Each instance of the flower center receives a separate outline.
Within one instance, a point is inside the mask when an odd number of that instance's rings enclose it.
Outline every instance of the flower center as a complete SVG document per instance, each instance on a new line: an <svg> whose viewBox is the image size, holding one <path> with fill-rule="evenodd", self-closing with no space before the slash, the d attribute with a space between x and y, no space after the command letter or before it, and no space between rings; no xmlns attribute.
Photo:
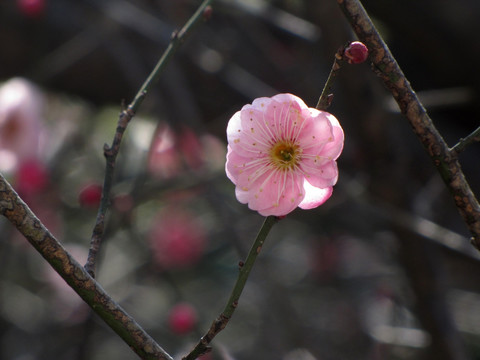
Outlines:
<svg viewBox="0 0 480 360"><path fill-rule="evenodd" d="M298 145L288 141L280 141L273 146L270 152L270 156L273 163L278 168L282 170L287 170L294 169L298 162L300 157L301 152Z"/></svg>

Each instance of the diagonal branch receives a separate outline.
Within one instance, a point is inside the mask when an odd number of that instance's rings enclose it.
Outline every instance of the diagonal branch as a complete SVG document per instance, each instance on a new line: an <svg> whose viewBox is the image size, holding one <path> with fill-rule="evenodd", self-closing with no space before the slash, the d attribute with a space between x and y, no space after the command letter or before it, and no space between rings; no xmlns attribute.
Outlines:
<svg viewBox="0 0 480 360"><path fill-rule="evenodd" d="M46 228L21 199L4 177L0 173L0 214L6 217L11 222L54 268L77 294L123 339L141 359L173 360L171 356L167 353L136 323L134 319L121 308L87 272L64 248Z"/></svg>
<svg viewBox="0 0 480 360"><path fill-rule="evenodd" d="M236 283L233 288L230 296L223 311L218 318L214 320L206 334L199 341L191 352L181 359L183 360L195 360L201 355L210 351L209 345L212 341L227 325L234 313L250 273L261 250L268 234L274 225L278 222L280 218L273 216L266 217L262 226L244 262L240 263L240 268Z"/></svg>
<svg viewBox="0 0 480 360"><path fill-rule="evenodd" d="M106 215L109 204L110 193L113 182L116 158L119 152L121 143L125 130L139 108L150 89L155 84L171 58L180 46L192 32L200 22L200 20L207 20L211 12L210 4L213 0L204 0L197 10L187 22L181 30L174 33L170 42L167 48L129 106L120 113L116 131L111 146L105 144L104 149L104 155L106 159L106 167L101 202L97 213L96 222L92 233L89 252L85 268L92 277L95 277L96 260L99 252L104 232Z"/></svg>
<svg viewBox="0 0 480 360"><path fill-rule="evenodd" d="M182 29L173 36L169 45L149 77L142 86L137 95L130 105L120 113L116 131L111 146L105 145L104 152L106 159L106 171L101 202L92 236L89 254L85 267L81 266L62 246L21 199L4 177L0 173L0 214L6 217L26 238L68 284L132 349L141 359L173 360L171 356L162 349L103 289L94 279L96 259L104 232L105 220L114 174L115 164L124 132L141 104L145 96L163 71L168 61L202 18L207 20L211 10L208 4L213 0L204 0L198 9Z"/></svg>
<svg viewBox="0 0 480 360"><path fill-rule="evenodd" d="M472 244L480 251L480 206L463 173L457 157L457 152L450 149L434 125L387 46L375 28L364 8L358 0L337 0L337 1L360 41L367 45L374 71L378 74L398 104L402 112L406 117L420 141L426 150L453 197L457 207L472 235Z"/></svg>

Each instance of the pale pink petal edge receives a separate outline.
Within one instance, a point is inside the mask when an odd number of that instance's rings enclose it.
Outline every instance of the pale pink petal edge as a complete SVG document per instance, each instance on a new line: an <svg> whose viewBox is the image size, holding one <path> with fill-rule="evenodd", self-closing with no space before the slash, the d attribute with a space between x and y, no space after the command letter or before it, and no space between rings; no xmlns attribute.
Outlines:
<svg viewBox="0 0 480 360"><path fill-rule="evenodd" d="M318 188L313 186L307 181L304 182L305 196L302 202L297 206L305 210L312 209L317 207L321 205L328 200L331 196L333 192L333 187L322 188Z"/></svg>

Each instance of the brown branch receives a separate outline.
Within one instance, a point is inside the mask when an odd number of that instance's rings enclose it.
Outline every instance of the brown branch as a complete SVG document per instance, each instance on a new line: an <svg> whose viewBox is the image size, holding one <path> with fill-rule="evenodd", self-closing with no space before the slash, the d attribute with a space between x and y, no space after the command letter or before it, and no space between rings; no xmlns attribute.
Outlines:
<svg viewBox="0 0 480 360"><path fill-rule="evenodd" d="M134 319L123 310L88 273L63 247L20 198L3 176L0 173L0 214L6 217L25 237L75 291L133 350L141 359L173 360L137 323Z"/></svg>
<svg viewBox="0 0 480 360"><path fill-rule="evenodd" d="M457 207L472 235L472 244L480 250L480 206L463 173L455 151L451 150L433 124L431 120L387 46L375 28L364 8L358 0L337 0L337 1L360 41L367 45L374 71L378 74L399 105L401 112L405 115L414 131L426 150L453 197Z"/></svg>
<svg viewBox="0 0 480 360"><path fill-rule="evenodd" d="M103 237L105 225L105 219L109 204L110 193L113 183L116 158L119 152L122 139L129 122L133 118L134 114L130 109L128 109L121 112L119 118L116 131L111 146L104 144L104 154L106 161L106 167L101 202L97 213L96 222L92 234L88 256L85 266L85 270L93 277L95 277L95 271L97 255L100 249L101 241Z"/></svg>

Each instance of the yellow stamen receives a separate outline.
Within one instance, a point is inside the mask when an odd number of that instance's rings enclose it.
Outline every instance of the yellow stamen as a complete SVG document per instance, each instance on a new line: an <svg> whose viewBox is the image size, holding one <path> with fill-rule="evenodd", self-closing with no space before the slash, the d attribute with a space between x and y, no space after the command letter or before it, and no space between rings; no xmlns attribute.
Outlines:
<svg viewBox="0 0 480 360"><path fill-rule="evenodd" d="M273 164L278 168L284 171L294 169L298 163L300 159L301 151L298 145L290 141L284 141L286 140L277 142L271 149L270 156Z"/></svg>

